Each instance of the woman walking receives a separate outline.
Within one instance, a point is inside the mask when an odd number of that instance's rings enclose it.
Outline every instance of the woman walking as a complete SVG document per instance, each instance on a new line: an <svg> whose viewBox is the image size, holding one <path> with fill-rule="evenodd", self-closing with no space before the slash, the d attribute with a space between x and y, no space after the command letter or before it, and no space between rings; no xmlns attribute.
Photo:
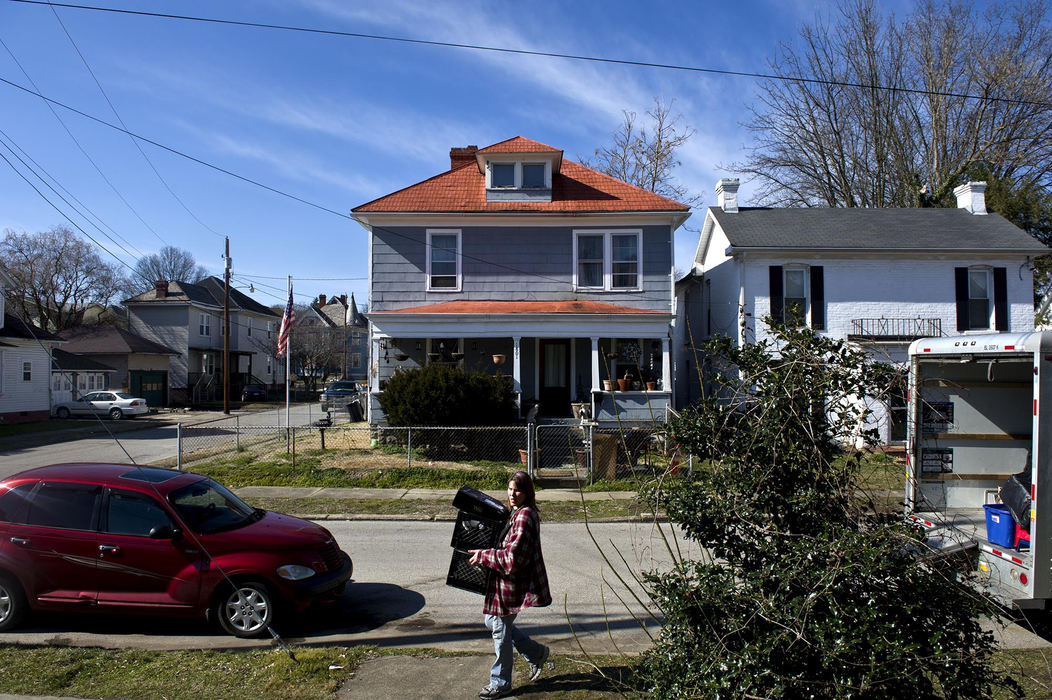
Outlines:
<svg viewBox="0 0 1052 700"><path fill-rule="evenodd" d="M491 569L496 573L489 578L483 611L486 625L493 637L496 659L491 669L489 684L478 694L481 699L502 698L511 692L513 661L513 650L518 651L530 665L529 681L534 681L540 676L549 655L549 648L533 640L515 625L517 615L523 608L548 606L552 603L540 542L540 521L532 479L526 472L517 471L508 483L508 504L512 511L499 548L471 551L470 563Z"/></svg>

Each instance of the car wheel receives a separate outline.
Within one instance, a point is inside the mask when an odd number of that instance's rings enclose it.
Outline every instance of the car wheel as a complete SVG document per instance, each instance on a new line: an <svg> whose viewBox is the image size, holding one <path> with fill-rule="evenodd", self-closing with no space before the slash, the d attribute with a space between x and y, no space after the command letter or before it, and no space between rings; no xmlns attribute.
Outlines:
<svg viewBox="0 0 1052 700"><path fill-rule="evenodd" d="M120 408L114 407L109 412L109 417L113 420L119 420L123 417L123 413Z"/></svg>
<svg viewBox="0 0 1052 700"><path fill-rule="evenodd" d="M66 419L70 417L70 412L68 408L64 407L59 407L56 411L56 416L61 419Z"/></svg>
<svg viewBox="0 0 1052 700"><path fill-rule="evenodd" d="M0 574L0 631L5 631L14 627L19 623L26 612L28 607L23 591L17 580L7 574Z"/></svg>
<svg viewBox="0 0 1052 700"><path fill-rule="evenodd" d="M249 581L237 583L234 589L229 589L217 599L215 606L215 616L223 630L239 638L248 638L260 636L265 633L274 620L275 604L268 587L263 582Z"/></svg>

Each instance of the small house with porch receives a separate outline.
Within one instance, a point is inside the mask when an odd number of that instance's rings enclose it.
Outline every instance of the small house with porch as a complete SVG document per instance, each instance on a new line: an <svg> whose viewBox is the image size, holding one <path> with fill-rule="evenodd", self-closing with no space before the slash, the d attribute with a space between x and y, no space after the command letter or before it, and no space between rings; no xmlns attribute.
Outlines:
<svg viewBox="0 0 1052 700"><path fill-rule="evenodd" d="M421 182L354 208L351 214L369 233L371 351L369 355L370 422L384 422L378 399L387 379L400 368L442 362L472 370L510 375L523 415L535 408L537 418L561 418L586 409L597 422L662 420L673 393L669 342L673 312L673 232L691 215L687 206L626 183L564 158L561 150L526 138L517 137L485 147L451 148L449 169Z"/></svg>

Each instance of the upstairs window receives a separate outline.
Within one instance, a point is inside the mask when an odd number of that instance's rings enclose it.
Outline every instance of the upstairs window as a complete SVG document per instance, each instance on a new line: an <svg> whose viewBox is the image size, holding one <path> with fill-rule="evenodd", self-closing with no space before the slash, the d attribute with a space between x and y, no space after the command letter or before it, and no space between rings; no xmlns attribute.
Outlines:
<svg viewBox="0 0 1052 700"><path fill-rule="evenodd" d="M786 268L784 272L784 321L787 326L793 328L806 326L806 311L808 307L808 300L805 270L801 268Z"/></svg>
<svg viewBox="0 0 1052 700"><path fill-rule="evenodd" d="M252 335L252 324L251 319L246 319L246 327L247 337L251 337Z"/></svg>
<svg viewBox="0 0 1052 700"><path fill-rule="evenodd" d="M491 181L490 186L493 188L515 188L515 163L493 163L491 166Z"/></svg>
<svg viewBox="0 0 1052 700"><path fill-rule="evenodd" d="M532 188L537 189L546 187L545 167L545 163L526 163L522 165L522 188Z"/></svg>
<svg viewBox="0 0 1052 700"><path fill-rule="evenodd" d="M28 382L32 381L32 363L29 361L24 361L22 369L22 375L23 381Z"/></svg>
<svg viewBox="0 0 1052 700"><path fill-rule="evenodd" d="M632 290L641 288L641 233L637 231L577 231L575 235L575 287L580 289L613 290Z"/></svg>
<svg viewBox="0 0 1052 700"><path fill-rule="evenodd" d="M427 290L432 291L460 291L461 283L460 279L461 273L461 236L459 230L428 230L427 235L427 271Z"/></svg>
<svg viewBox="0 0 1052 700"><path fill-rule="evenodd" d="M1007 294L1007 269L1002 267L975 266L955 268L955 286L957 327L957 331L982 330L995 330L1003 332L1009 330Z"/></svg>
<svg viewBox="0 0 1052 700"><path fill-rule="evenodd" d="M976 270L969 270L968 277L968 321L970 329L990 329L990 313L992 297L991 291L990 274L989 270L980 269Z"/></svg>
<svg viewBox="0 0 1052 700"><path fill-rule="evenodd" d="M204 336L210 336L210 314L201 313L199 320L199 335Z"/></svg>
<svg viewBox="0 0 1052 700"><path fill-rule="evenodd" d="M824 317L824 267L795 264L785 266L775 265L769 266L770 297L770 315L774 321L783 323L790 328L809 327L813 330L825 330Z"/></svg>

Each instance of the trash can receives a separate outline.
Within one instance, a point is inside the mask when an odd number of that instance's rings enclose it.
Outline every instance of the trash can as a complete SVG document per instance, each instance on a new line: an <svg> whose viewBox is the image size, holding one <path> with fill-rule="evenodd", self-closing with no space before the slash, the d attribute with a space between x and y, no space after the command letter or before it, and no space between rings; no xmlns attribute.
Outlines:
<svg viewBox="0 0 1052 700"><path fill-rule="evenodd" d="M485 594L488 579L492 572L485 568L468 564L471 549L487 549L496 546L510 515L508 508L500 501L471 487L463 486L456 495L452 504L460 510L450 544L454 549L445 585L480 594Z"/></svg>
<svg viewBox="0 0 1052 700"><path fill-rule="evenodd" d="M360 401L357 399L353 399L347 403L347 407L350 422L360 422L364 420L364 413Z"/></svg>

